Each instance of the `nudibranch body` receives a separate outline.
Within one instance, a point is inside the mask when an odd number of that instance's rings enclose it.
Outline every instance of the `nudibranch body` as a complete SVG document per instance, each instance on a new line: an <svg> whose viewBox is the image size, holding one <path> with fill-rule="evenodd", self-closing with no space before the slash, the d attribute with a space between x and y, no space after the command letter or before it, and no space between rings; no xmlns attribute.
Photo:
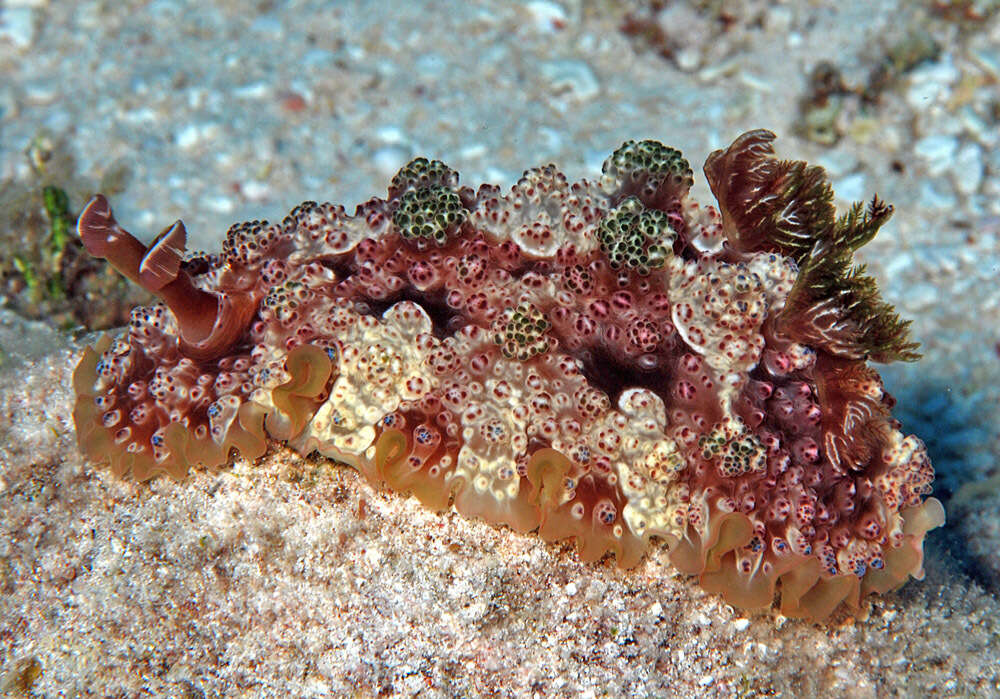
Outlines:
<svg viewBox="0 0 1000 699"><path fill-rule="evenodd" d="M943 521L943 509L929 494L934 474L920 439L902 434L879 376L866 362L916 358L906 325L880 298L874 281L853 263L853 251L871 239L893 210L877 199L837 218L823 170L774 157L770 132L754 131L710 156L704 169L719 207L702 207L687 198L693 172L679 152L653 141L627 142L606 160L600 180L571 183L552 165L528 170L506 195L495 186L459 187L458 174L439 161L413 160L393 178L386 199L374 198L349 215L342 206L305 202L278 224L256 221L231 227L219 255L184 255L184 225L174 223L147 248L116 224L105 198L95 197L79 219L79 232L88 249L161 298L164 304L134 310L127 333L87 350L75 373L77 437L85 454L141 481L162 472L181 479L194 467L219 467L237 450L249 460L262 455L268 437L355 467L374 484L412 494L427 506L539 533L545 540L575 539L581 559L592 561L611 553L623 567L635 566L654 539L668 547L671 562L737 607L766 607L779 599L782 614L823 619L841 605L863 615L862 599L921 576L923 535Z"/></svg>

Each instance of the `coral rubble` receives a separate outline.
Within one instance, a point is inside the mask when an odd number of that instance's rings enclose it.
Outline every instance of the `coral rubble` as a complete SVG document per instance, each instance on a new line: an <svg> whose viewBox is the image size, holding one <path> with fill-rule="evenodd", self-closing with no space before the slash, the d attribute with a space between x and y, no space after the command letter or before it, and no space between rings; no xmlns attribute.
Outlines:
<svg viewBox="0 0 1000 699"><path fill-rule="evenodd" d="M164 302L135 310L127 333L87 349L74 375L79 445L89 457L142 481L162 472L181 479L192 467L224 465L233 447L250 460L264 453L267 436L353 466L373 482L415 496L422 502L555 540L574 538L584 561L613 553L621 566L635 566L654 539L667 545L673 564L736 606L765 607L779 597L782 614L823 620L840 606L864 615L863 598L921 576L923 535L943 522L943 509L929 494L934 474L920 439L901 434L879 376L866 362L917 358L906 327L852 257L889 217L893 209L877 199L837 217L822 169L774 157L771 132L754 130L709 157L704 170L719 207L703 207L687 199L693 172L679 152L653 141L627 142L607 159L600 180L571 183L552 165L531 169L505 195L495 186L459 187L458 174L439 161L413 160L393 178L386 199L374 198L349 215L342 206L305 202L278 224L256 221L232 226L219 255L184 256L185 230L178 221L147 247L116 224L106 199L97 195L79 217L79 233L87 248Z"/></svg>

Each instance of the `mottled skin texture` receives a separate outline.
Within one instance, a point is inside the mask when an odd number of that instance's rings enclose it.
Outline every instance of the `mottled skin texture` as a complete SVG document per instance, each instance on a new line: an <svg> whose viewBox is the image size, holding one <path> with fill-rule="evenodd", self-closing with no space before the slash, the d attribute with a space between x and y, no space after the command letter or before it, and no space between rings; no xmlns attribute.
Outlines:
<svg viewBox="0 0 1000 699"><path fill-rule="evenodd" d="M928 495L934 474L919 438L903 435L891 415L892 400L867 360L915 359L906 327L851 258L893 211L877 199L838 218L822 169L774 159L771 133L756 130L710 156L704 168L720 208L700 207L687 199L693 173L679 152L653 141L627 142L607 159L600 181L571 183L551 165L529 170L507 195L494 186L459 187L457 174L440 161L413 160L392 180L387 199L371 199L349 216L341 206L304 202L279 224L255 221L230 228L221 254L183 258L184 225L174 223L148 248L118 226L104 197L96 197L79 219L83 242L165 303L136 310L126 335L87 350L76 372L76 423L81 447L90 457L143 481L161 472L183 479L191 467L224 465L234 447L251 460L264 452L266 436L353 465L372 481L415 496L433 509L447 508L554 540L573 538L586 561L612 553L623 567L636 565L653 540L668 545L673 563L736 606L765 607L777 600L783 614L824 619L840 606L864 614L863 598L921 576L923 534L943 521L941 505Z"/></svg>

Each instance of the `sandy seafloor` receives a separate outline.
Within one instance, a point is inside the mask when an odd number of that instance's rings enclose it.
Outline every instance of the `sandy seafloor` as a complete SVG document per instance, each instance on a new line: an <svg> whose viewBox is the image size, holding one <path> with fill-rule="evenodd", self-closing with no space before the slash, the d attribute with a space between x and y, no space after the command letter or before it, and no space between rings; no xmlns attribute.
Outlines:
<svg viewBox="0 0 1000 699"><path fill-rule="evenodd" d="M751 127L777 131L779 153L827 166L843 205L879 192L898 213L861 255L923 344L924 360L883 370L905 430L923 436L935 461L950 522L927 539L926 579L874 601L870 618L818 625L783 619L772 612L740 613L670 570L661 551L630 572L577 562L571 549L422 508L413 500L376 492L347 469L276 448L265 459L177 484L162 479L143 486L115 480L75 451L69 379L82 343L4 311L0 324L0 694L43 697L692 696L1000 696L1000 487L992 484L953 502L960 486L997 474L1000 428L1000 24L995 2L667 1L656 32L629 37L620 30L626 11L642 16L644 3L572 2L361 3L0 0L0 181L27 178L26 146L41 132L66 141L85 184L122 162L132 174L113 202L120 221L145 238L183 217L196 247L215 248L231 222L260 217L278 219L305 198L353 204L383 192L394 170L416 154L442 158L470 185L488 180L509 186L526 167L555 161L571 178L597 174L604 157L627 138L655 138L682 149L697 170L707 154ZM835 144L797 136L808 73L820 60L833 61L851 87L865 84L875 66L910 37L927 35L940 46L928 59L901 72L869 110L845 95ZM706 201L707 187L699 177L694 196Z"/></svg>

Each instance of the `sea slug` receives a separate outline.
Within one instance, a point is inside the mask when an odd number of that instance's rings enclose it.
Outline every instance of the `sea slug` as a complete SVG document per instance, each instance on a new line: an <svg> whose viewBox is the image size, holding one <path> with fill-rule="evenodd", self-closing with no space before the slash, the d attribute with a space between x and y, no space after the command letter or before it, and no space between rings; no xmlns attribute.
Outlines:
<svg viewBox="0 0 1000 699"><path fill-rule="evenodd" d="M178 220L147 247L118 225L104 196L96 195L79 218L78 233L88 249L164 302L134 309L127 332L86 350L74 374L76 429L83 453L141 481L163 472L180 480L194 467L220 467L236 448L248 460L264 453L266 437L356 467L371 483L413 495L432 509L449 508L552 541L574 538L581 560L595 561L610 553L622 567L635 567L654 539L667 547L672 564L739 608L778 605L783 615L823 620L840 607L864 616L866 596L922 576L923 538L944 520L943 507L930 494L934 473L921 440L901 433L879 375L867 363L918 358L907 328L852 256L893 213L878 197L837 217L823 169L774 157L772 133L760 129L709 155L704 171L719 208L689 201L693 172L679 151L654 141L626 142L606 160L599 180L570 183L553 165L529 169L506 195L493 185L459 186L457 173L439 160L414 159L391 180L386 199L372 198L350 215L340 205L305 202L279 223L255 221L232 226L219 254L184 254L186 230Z"/></svg>

